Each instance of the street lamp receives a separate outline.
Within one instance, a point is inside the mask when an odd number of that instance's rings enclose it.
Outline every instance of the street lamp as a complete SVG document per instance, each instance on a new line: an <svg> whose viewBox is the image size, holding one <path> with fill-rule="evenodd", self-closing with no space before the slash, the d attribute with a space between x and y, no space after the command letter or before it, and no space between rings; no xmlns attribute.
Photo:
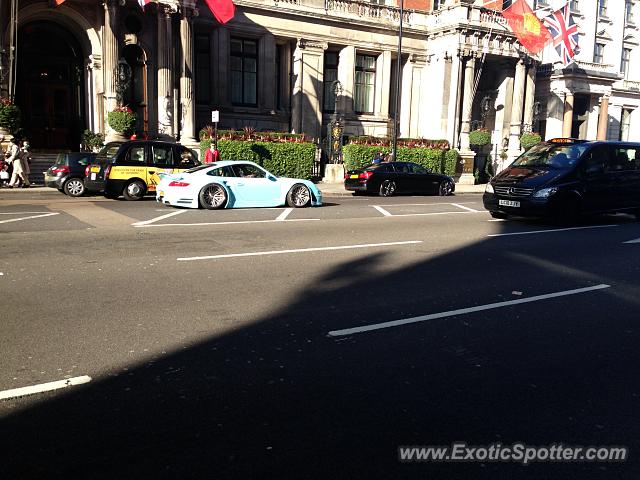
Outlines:
<svg viewBox="0 0 640 480"><path fill-rule="evenodd" d="M394 100L394 120L392 144L392 160L397 161L397 154L396 156L398 134L399 120L399 99L401 90L402 68L402 35L403 27L404 5L404 0L400 0L399 25L398 40L397 61L396 80Z"/></svg>
<svg viewBox="0 0 640 480"><path fill-rule="evenodd" d="M124 94L130 83L132 78L132 72L131 68L127 62L124 58L120 58L118 62L116 73L117 76L116 81L116 93L119 101L121 102L123 100Z"/></svg>
<svg viewBox="0 0 640 480"><path fill-rule="evenodd" d="M331 84L331 89L334 94L334 112L329 127L328 135L329 141L329 161L334 164L341 163L342 138L344 131L344 123L340 117L338 112L339 108L339 99L343 92L343 88L341 82L336 80Z"/></svg>

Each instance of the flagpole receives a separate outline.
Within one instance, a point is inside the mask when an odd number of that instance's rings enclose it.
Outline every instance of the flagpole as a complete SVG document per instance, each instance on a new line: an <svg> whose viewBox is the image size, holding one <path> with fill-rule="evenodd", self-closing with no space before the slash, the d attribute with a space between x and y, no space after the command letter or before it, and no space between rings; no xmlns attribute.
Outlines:
<svg viewBox="0 0 640 480"><path fill-rule="evenodd" d="M401 60L402 54L402 39L403 27L404 5L404 0L400 0L400 11L398 41L397 60L396 80L394 102L394 122L391 154L392 152L392 161L397 161L397 144L399 120L399 99L401 90L400 86L402 78L402 64Z"/></svg>

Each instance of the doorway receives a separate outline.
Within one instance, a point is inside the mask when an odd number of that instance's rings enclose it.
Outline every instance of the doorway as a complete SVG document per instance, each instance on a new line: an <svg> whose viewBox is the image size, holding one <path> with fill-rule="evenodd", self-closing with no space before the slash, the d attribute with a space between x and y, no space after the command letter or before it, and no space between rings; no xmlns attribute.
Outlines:
<svg viewBox="0 0 640 480"><path fill-rule="evenodd" d="M16 103L21 107L23 134L28 137L34 149L59 151L64 150L78 150L85 125L83 98L83 55L80 45L70 32L56 23L45 21L38 21L27 24L20 29L18 36L18 79L16 87Z"/></svg>

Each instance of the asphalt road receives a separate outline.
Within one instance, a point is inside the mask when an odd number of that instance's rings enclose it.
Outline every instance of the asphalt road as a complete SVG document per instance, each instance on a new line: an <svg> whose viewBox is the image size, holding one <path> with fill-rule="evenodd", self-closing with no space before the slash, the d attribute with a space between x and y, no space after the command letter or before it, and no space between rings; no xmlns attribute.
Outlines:
<svg viewBox="0 0 640 480"><path fill-rule="evenodd" d="M165 208L150 200L139 202L111 201L96 197L73 199L54 193L0 197L0 282L4 309L0 326L0 391L90 375L91 381L82 385L0 401L1 456L5 478L115 478L476 479L639 478L640 470L639 306L640 241L640 224L625 215L598 217L568 229L535 221L493 221L482 208L480 196L327 198L323 208L202 211ZM524 443L530 445L621 445L629 447L629 459L622 463L475 463L399 462L398 446L448 445L457 440L476 445Z"/></svg>

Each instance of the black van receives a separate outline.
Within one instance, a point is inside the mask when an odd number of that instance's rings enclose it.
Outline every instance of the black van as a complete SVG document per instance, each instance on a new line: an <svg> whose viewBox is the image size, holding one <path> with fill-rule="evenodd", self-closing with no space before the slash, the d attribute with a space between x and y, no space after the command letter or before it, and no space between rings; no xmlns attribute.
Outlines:
<svg viewBox="0 0 640 480"><path fill-rule="evenodd" d="M587 141L559 138L538 144L520 156L506 169L501 172L488 183L483 198L484 206L494 218L506 218L511 215L516 216L553 217L561 220L571 220L582 214L613 212L625 212L634 214L640 219L640 143L605 141Z"/></svg>

